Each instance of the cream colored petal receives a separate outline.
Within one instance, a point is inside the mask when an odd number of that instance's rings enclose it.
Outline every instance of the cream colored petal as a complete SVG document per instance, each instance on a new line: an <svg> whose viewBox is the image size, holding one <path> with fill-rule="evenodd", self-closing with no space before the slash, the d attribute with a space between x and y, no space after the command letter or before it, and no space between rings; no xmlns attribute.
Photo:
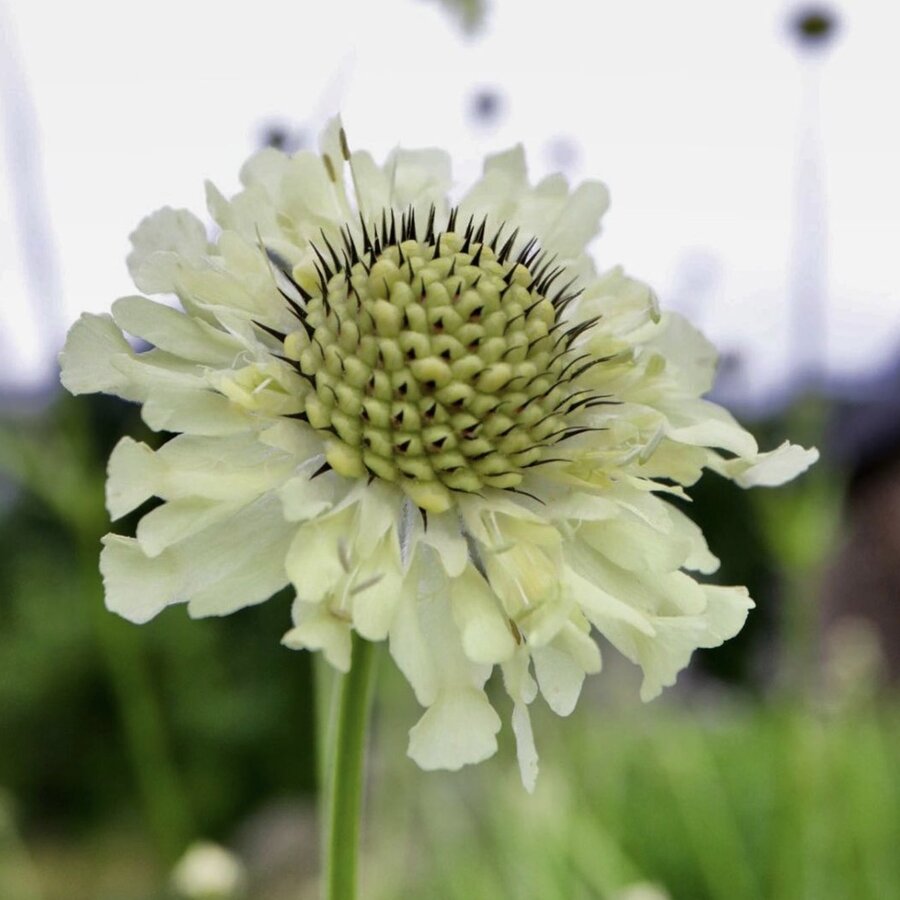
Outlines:
<svg viewBox="0 0 900 900"><path fill-rule="evenodd" d="M444 513L429 515L427 528L422 529L419 539L434 549L448 576L455 577L462 573L468 562L469 554L467 545L462 533L458 515L455 509Z"/></svg>
<svg viewBox="0 0 900 900"><path fill-rule="evenodd" d="M207 210L215 223L223 230L236 230L238 226L231 205L228 200L212 182L207 180L204 184Z"/></svg>
<svg viewBox="0 0 900 900"><path fill-rule="evenodd" d="M238 609L264 601L286 585L285 557L292 533L291 526L284 522L277 497L269 494L240 509L231 518L223 518L163 552L174 556L183 575L183 589L188 602L188 611L192 617L226 615Z"/></svg>
<svg viewBox="0 0 900 900"><path fill-rule="evenodd" d="M706 595L708 605L705 614L708 625L709 639L716 642L707 646L716 646L733 637L740 631L746 620L748 613L755 605L745 587L736 587L712 585L704 585L703 590Z"/></svg>
<svg viewBox="0 0 900 900"><path fill-rule="evenodd" d="M459 204L461 214L465 219L470 215L478 215L493 214L494 227L499 226L500 222L514 217L521 193L527 189L527 172L524 147L520 144L510 149L486 158L483 177L470 189Z"/></svg>
<svg viewBox="0 0 900 900"><path fill-rule="evenodd" d="M66 389L75 395L98 392L108 393L130 400L138 398L139 392L134 391L128 376L113 365L114 360L122 356L131 357L134 351L108 314L96 315L85 312L72 326L67 336L64 348L58 357L61 370L61 382Z"/></svg>
<svg viewBox="0 0 900 900"><path fill-rule="evenodd" d="M520 143L508 149L486 157L483 168L485 175L494 173L501 174L512 183L523 183L527 178L527 166L524 146Z"/></svg>
<svg viewBox="0 0 900 900"><path fill-rule="evenodd" d="M654 634L652 639L623 624L610 622L602 630L604 634L618 650L641 667L644 674L640 697L646 702L660 693L663 688L674 684L678 674L688 663L695 649L718 646L739 631L752 604L744 588L719 588L711 592L705 587L708 603L706 610L696 615L653 617Z"/></svg>
<svg viewBox="0 0 900 900"><path fill-rule="evenodd" d="M590 623L582 615L574 616L561 631L554 642L556 647L571 657L586 674L595 674L601 671L602 666L601 653L592 635Z"/></svg>
<svg viewBox="0 0 900 900"><path fill-rule="evenodd" d="M153 557L145 554L138 541L113 535L107 536L101 562L108 608L133 621L146 621L167 605L187 601L191 616L223 615L264 600L285 585L284 558L289 538L288 526L282 521L276 497L266 496L249 506L209 524L201 531L193 533Z"/></svg>
<svg viewBox="0 0 900 900"><path fill-rule="evenodd" d="M584 525L579 531L579 537L621 568L637 571L644 570L661 573L674 571L684 563L688 549L685 543L668 533L656 530L637 517L624 512L618 518Z"/></svg>
<svg viewBox="0 0 900 900"><path fill-rule="evenodd" d="M582 490L573 490L571 481L550 481L541 475L535 477L536 494L547 504L547 517L555 522L567 519L586 521L604 520L614 518L621 513L621 505L598 490L592 494Z"/></svg>
<svg viewBox="0 0 900 900"><path fill-rule="evenodd" d="M369 485L358 484L358 516L353 543L362 558L368 557L389 530L397 526L404 500L402 493L396 486L376 479Z"/></svg>
<svg viewBox="0 0 900 900"><path fill-rule="evenodd" d="M292 649L321 650L329 664L339 671L345 673L350 670L352 649L350 624L334 616L324 607L319 604L309 604L299 600L294 602L293 615L295 626L284 635L281 643Z"/></svg>
<svg viewBox="0 0 900 900"><path fill-rule="evenodd" d="M480 762L495 754L497 747L496 735L501 726L500 720L483 691L472 687L463 687L442 692L409 733L408 755L424 770L444 769L455 771L466 765Z"/></svg>
<svg viewBox="0 0 900 900"><path fill-rule="evenodd" d="M390 632L390 651L395 661L412 686L420 703L429 707L443 690L464 686L482 687L490 674L491 666L472 662L466 655L451 611L447 578L432 551L420 545L410 568Z"/></svg>
<svg viewBox="0 0 900 900"><path fill-rule="evenodd" d="M575 257L584 252L586 245L600 232L600 220L609 207L609 191L605 185L596 181L589 181L581 184L573 191L569 195L553 223L546 231L544 239L548 247L552 246L555 251L566 257Z"/></svg>
<svg viewBox="0 0 900 900"><path fill-rule="evenodd" d="M435 702L438 691L438 673L432 656L430 644L423 630L418 613L419 601L414 591L403 591L400 596L395 615L390 627L389 638L390 653L394 661L412 687L418 702L425 707Z"/></svg>
<svg viewBox="0 0 900 900"><path fill-rule="evenodd" d="M323 449L322 441L318 433L305 423L281 419L259 433L259 442L280 450L300 460L307 460L322 453Z"/></svg>
<svg viewBox="0 0 900 900"><path fill-rule="evenodd" d="M697 399L681 401L666 410L670 423L667 434L670 438L687 444L719 448L728 450L740 456L755 456L759 450L752 435L740 426L731 414L724 409L711 402Z"/></svg>
<svg viewBox="0 0 900 900"><path fill-rule="evenodd" d="M505 613L518 621L520 616L539 608L558 602L561 594L560 585L562 558L557 548L544 546L520 540L500 548L497 552L483 550L482 555L486 572L492 589L501 601Z"/></svg>
<svg viewBox="0 0 900 900"><path fill-rule="evenodd" d="M571 596L561 589L559 595L549 602L534 606L519 614L515 620L519 630L526 634L529 647L539 647L544 646L554 640L570 618L576 606Z"/></svg>
<svg viewBox="0 0 900 900"><path fill-rule="evenodd" d="M219 436L248 431L254 427L254 419L245 411L236 406L220 394L202 390L182 390L177 388L156 390L149 394L141 409L141 416L148 426L155 431L166 431L209 436Z"/></svg>
<svg viewBox="0 0 900 900"><path fill-rule="evenodd" d="M808 449L786 442L772 451L756 455L748 459L737 459L714 465L721 473L731 478L742 488L777 486L791 480L804 472L819 459L818 449Z"/></svg>
<svg viewBox="0 0 900 900"><path fill-rule="evenodd" d="M591 581L582 577L568 568L565 573L565 589L573 598L588 619L605 635L610 622L620 623L651 638L655 635L654 628L646 612L642 612L601 589Z"/></svg>
<svg viewBox="0 0 900 900"><path fill-rule="evenodd" d="M368 559L363 562L354 574L350 589L352 601L352 613L354 625L357 631L368 640L380 641L387 638L395 620L402 595L406 592L415 590L415 586L406 580L400 564L399 547L393 532L384 538Z"/></svg>
<svg viewBox="0 0 900 900"><path fill-rule="evenodd" d="M354 511L346 509L298 528L287 554L286 567L290 582L295 586L299 598L308 603L319 603L329 593L336 590L339 584L350 572L349 567L352 542L348 537Z"/></svg>
<svg viewBox="0 0 900 900"><path fill-rule="evenodd" d="M179 272L178 291L182 304L193 315L210 320L217 319L224 324L229 313L234 321L240 315L244 323L256 320L269 324L289 322L289 311L277 288L269 261L259 246L259 236L254 228L251 234L243 234L230 231L223 232L219 237L217 246L218 258L210 259L207 266L199 268L184 268ZM267 246L272 242L265 238Z"/></svg>
<svg viewBox="0 0 900 900"><path fill-rule="evenodd" d="M538 759L528 707L523 703L515 703L512 718L512 726L516 742L517 758L523 785L529 793L533 793L535 788L539 769Z"/></svg>
<svg viewBox="0 0 900 900"><path fill-rule="evenodd" d="M672 532L687 547L687 555L683 563L684 568L706 574L711 574L718 570L720 563L719 559L712 554L708 547L705 537L697 524L676 507L670 505L668 510L672 525Z"/></svg>
<svg viewBox="0 0 900 900"><path fill-rule="evenodd" d="M296 476L287 481L279 491L286 519L295 522L301 522L316 518L331 509L341 496L341 477L332 472L325 472L312 478L321 465L321 460L315 459L304 465Z"/></svg>
<svg viewBox="0 0 900 900"><path fill-rule="evenodd" d="M145 400L154 390L201 390L208 387L206 375L199 367L163 351L154 349L137 354L129 355L120 354L111 359L111 365L120 372L128 385L129 399Z"/></svg>
<svg viewBox="0 0 900 900"><path fill-rule="evenodd" d="M289 157L281 151L270 147L266 147L256 152L245 162L240 171L239 175L241 183L247 187L260 186L268 194L274 198L280 190L281 183L289 164Z"/></svg>
<svg viewBox="0 0 900 900"><path fill-rule="evenodd" d="M534 649L532 653L536 678L542 694L550 707L557 715L566 716L572 712L577 702L585 676L585 670L555 641L549 645Z"/></svg>
<svg viewBox="0 0 900 900"><path fill-rule="evenodd" d="M186 265L191 266L200 264L208 249L208 241L204 224L189 210L164 207L144 219L130 236L132 250L127 259L128 268L137 287L146 293L163 293L175 290L179 271Z"/></svg>
<svg viewBox="0 0 900 900"><path fill-rule="evenodd" d="M680 314L668 311L663 314L659 329L648 345L665 357L667 372L676 378L679 388L696 396L704 394L712 388L715 376L718 354L714 346L700 331L695 328Z"/></svg>
<svg viewBox="0 0 900 900"><path fill-rule="evenodd" d="M384 167L389 182L391 201L394 208L402 210L412 205L418 216L426 216L432 203L441 212L446 206L446 196L452 184L450 156L444 151L435 149L407 150L397 148L389 157Z"/></svg>
<svg viewBox="0 0 900 900"><path fill-rule="evenodd" d="M602 630L605 637L627 658L641 667L644 675L640 692L641 699L646 702L658 696L662 689L674 684L678 674L688 663L695 649L700 646L705 630L702 620L692 617L655 622L654 634L651 639L620 623L609 623Z"/></svg>
<svg viewBox="0 0 900 900"><path fill-rule="evenodd" d="M488 584L471 564L457 577L450 581L450 594L453 616L461 635L463 650L473 662L491 664L503 662L511 657L516 648L516 642L512 634L509 623L502 611L498 600Z"/></svg>
<svg viewBox="0 0 900 900"><path fill-rule="evenodd" d="M302 150L290 158L282 181L279 198L281 208L288 217L297 233L308 240L316 240L321 228L342 224L344 217L335 192L335 182L331 181L326 165L318 154Z"/></svg>
<svg viewBox="0 0 900 900"><path fill-rule="evenodd" d="M112 453L108 466L107 506L113 519L120 517L154 495L163 499L200 498L230 502L249 502L261 494L282 484L290 474L295 464L292 459L279 451L258 442L252 433L214 438L190 435L178 435L156 452L126 437L121 440Z"/></svg>
<svg viewBox="0 0 900 900"><path fill-rule="evenodd" d="M390 184L387 176L367 151L354 151L349 162L358 208L366 222L370 225L382 211L390 206Z"/></svg>
<svg viewBox="0 0 900 900"><path fill-rule="evenodd" d="M574 542L570 549L569 560L574 569L606 593L632 608L648 615L694 614L706 607L701 587L691 577L681 571L655 572L642 567L631 571L612 562L602 554L592 549L588 550L586 543Z"/></svg>
<svg viewBox="0 0 900 900"><path fill-rule="evenodd" d="M284 483L295 468L297 462L287 454L259 442L253 433L212 437L180 434L168 442L156 453L161 467L157 496L167 499L188 496L203 497L228 501L249 500Z"/></svg>
<svg viewBox="0 0 900 900"><path fill-rule="evenodd" d="M511 658L502 664L504 686L514 704L512 724L517 746L517 755L523 784L529 792L533 791L536 782L538 761L527 705L535 699L538 687L530 672L531 658L528 646L522 645Z"/></svg>
<svg viewBox="0 0 900 900"><path fill-rule="evenodd" d="M162 504L143 516L138 524L136 536L141 549L147 557L155 557L171 546L234 514L240 505L219 502L196 498L186 498Z"/></svg>
<svg viewBox="0 0 900 900"><path fill-rule="evenodd" d="M701 477L705 468L710 464L712 453L704 446L692 446L664 437L655 447L649 457L639 459L635 470L641 477L651 479L667 479L689 487L696 483Z"/></svg>
<svg viewBox="0 0 900 900"><path fill-rule="evenodd" d="M162 469L153 451L145 444L136 442L128 436L121 438L113 450L107 465L108 478L106 484L106 506L113 521L133 510L157 493L161 480Z"/></svg>
<svg viewBox="0 0 900 900"><path fill-rule="evenodd" d="M114 301L112 312L117 325L124 330L169 353L197 363L215 366L230 366L244 347L235 338L175 309L140 296L127 296Z"/></svg>
<svg viewBox="0 0 900 900"><path fill-rule="evenodd" d="M109 533L103 539L103 548L100 558L100 569L103 576L106 606L110 610L131 621L139 624L149 621L170 604L177 601L178 580L175 565L168 560L149 559L141 550L136 540Z"/></svg>

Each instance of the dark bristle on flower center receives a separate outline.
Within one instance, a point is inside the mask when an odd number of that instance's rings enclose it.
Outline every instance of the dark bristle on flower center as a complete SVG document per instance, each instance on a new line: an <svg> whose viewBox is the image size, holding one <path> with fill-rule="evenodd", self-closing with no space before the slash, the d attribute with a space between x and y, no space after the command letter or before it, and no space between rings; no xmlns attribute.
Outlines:
<svg viewBox="0 0 900 900"><path fill-rule="evenodd" d="M323 235L313 243L313 261L290 270L275 254L268 254L278 271L277 285L299 326L286 334L261 325L284 342L284 355L308 384L301 418L328 435L326 459L332 469L348 477L374 476L400 485L420 508L437 513L452 506L452 492L478 492L487 487L517 491L529 467L565 460L551 447L590 429L577 415L609 400L606 396L580 388L577 379L599 361L573 345L597 320L568 325L563 314L580 293L553 256L541 250L536 240L520 241L518 232L502 225L489 236L487 219L460 224L453 209L443 230L436 227L433 207L423 228L413 212L384 211L373 225L362 221L343 227L339 243Z"/></svg>

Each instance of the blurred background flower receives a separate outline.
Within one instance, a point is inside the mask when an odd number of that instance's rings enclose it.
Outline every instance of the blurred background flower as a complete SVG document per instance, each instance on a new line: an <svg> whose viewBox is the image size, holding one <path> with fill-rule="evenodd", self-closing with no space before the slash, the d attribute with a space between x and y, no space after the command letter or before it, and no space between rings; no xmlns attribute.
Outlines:
<svg viewBox="0 0 900 900"><path fill-rule="evenodd" d="M725 353L716 399L755 420L761 443L782 435L824 448L823 461L804 481L778 494L744 494L719 478L697 486L690 509L723 563L721 582L748 584L759 605L743 633L723 651L705 651L662 709L635 709L633 674L613 666L560 732L546 721L548 767L533 799L523 796L511 763L511 735L501 733L501 758L452 780L389 766L403 753L410 698L389 674L379 689L371 807L383 825L365 834L364 896L610 898L649 883L676 900L900 898L900 702L900 318L894 262L900 205L900 122L889 111L900 68L894 48L900 10L875 0L811 7L782 0L622 4L560 0L549 6L493 0L469 18L437 0L238 5L37 1L0 7L0 93L4 150L0 172L0 468L0 785L6 792L0 829L0 896L18 900L157 900L171 896L170 869L201 834L235 848L246 865L249 896L270 900L316 893L314 714L307 658L270 651L290 610L288 596L224 620L190 621L174 609L139 631L105 613L96 562L99 537L109 528L102 507L103 461L122 432L150 442L131 409L111 401L72 402L58 395L53 361L66 327L83 310L101 311L128 286L126 237L146 210L167 204L201 209L203 177L232 190L235 165L260 145L308 147L325 118L340 107L350 133L383 157L394 144L442 146L472 167L459 180L470 183L484 154L523 139L537 170L603 178L614 196L597 262L621 261L656 287L663 305L686 312Z"/></svg>
<svg viewBox="0 0 900 900"><path fill-rule="evenodd" d="M185 900L235 900L241 895L244 882L244 871L241 863L235 855L220 845L206 841L198 841L190 846L176 865L172 873L172 884L177 894Z"/></svg>

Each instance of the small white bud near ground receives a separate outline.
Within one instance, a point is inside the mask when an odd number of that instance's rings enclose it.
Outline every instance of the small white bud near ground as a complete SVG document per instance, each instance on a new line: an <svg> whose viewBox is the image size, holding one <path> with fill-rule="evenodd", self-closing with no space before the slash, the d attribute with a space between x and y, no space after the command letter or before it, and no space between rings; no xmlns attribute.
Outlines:
<svg viewBox="0 0 900 900"><path fill-rule="evenodd" d="M244 896L246 885L246 874L243 866L237 856L220 845L212 842L200 841L190 846L174 868L171 877L172 886L182 900L236 900Z"/></svg>

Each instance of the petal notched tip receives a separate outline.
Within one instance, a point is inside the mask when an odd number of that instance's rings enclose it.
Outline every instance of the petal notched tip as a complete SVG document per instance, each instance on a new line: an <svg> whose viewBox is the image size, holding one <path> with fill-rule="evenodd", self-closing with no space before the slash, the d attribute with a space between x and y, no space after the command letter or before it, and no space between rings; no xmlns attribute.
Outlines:
<svg viewBox="0 0 900 900"><path fill-rule="evenodd" d="M483 691L473 688L462 688L443 692L411 730L409 736L408 755L424 770L444 769L455 771L466 765L480 762L492 756L497 750L496 735L501 726L501 721Z"/></svg>

